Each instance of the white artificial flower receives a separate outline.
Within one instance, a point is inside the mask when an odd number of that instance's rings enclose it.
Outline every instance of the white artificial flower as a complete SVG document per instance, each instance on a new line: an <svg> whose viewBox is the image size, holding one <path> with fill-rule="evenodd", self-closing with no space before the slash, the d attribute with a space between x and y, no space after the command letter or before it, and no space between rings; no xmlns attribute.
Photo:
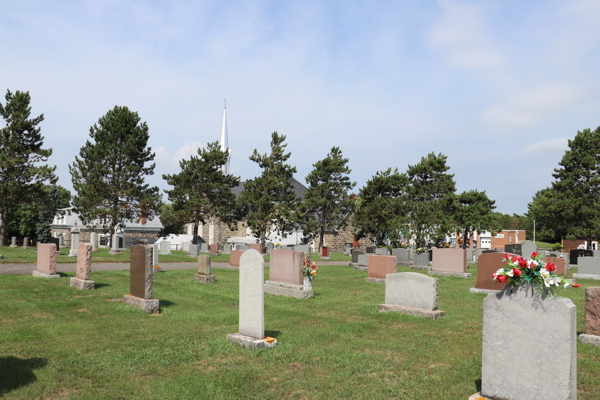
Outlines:
<svg viewBox="0 0 600 400"><path fill-rule="evenodd" d="M540 271L540 275L545 279L549 277L549 271L544 268L543 267Z"/></svg>
<svg viewBox="0 0 600 400"><path fill-rule="evenodd" d="M514 273L512 269L507 273L507 276L512 277L514 276Z"/></svg>
<svg viewBox="0 0 600 400"><path fill-rule="evenodd" d="M550 286L549 281L545 279L544 281L544 285L547 287L549 287Z"/></svg>
<svg viewBox="0 0 600 400"><path fill-rule="evenodd" d="M568 283L567 281L564 285L564 289L567 289L570 285L569 281Z"/></svg>

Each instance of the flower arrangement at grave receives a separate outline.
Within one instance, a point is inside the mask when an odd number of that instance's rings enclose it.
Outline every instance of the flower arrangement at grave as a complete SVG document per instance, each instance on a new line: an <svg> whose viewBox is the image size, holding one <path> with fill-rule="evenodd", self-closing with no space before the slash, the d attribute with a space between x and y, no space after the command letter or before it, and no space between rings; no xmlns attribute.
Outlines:
<svg viewBox="0 0 600 400"><path fill-rule="evenodd" d="M429 250L425 247L420 247L415 249L415 253L419 254L428 252Z"/></svg>
<svg viewBox="0 0 600 400"><path fill-rule="evenodd" d="M556 274L556 265L550 262L540 261L540 252L533 252L531 258L527 260L521 257L510 257L505 253L503 261L507 261L507 266L499 269L492 275L494 280L501 283L507 282L509 284L517 287L524 284L528 284L539 289L540 288L545 292L553 293L553 287L563 286L566 289L571 286L576 288L581 286Z"/></svg>
<svg viewBox="0 0 600 400"><path fill-rule="evenodd" d="M311 280L315 278L318 270L320 268L317 268L315 262L311 263L308 257L305 257L304 262L303 275Z"/></svg>

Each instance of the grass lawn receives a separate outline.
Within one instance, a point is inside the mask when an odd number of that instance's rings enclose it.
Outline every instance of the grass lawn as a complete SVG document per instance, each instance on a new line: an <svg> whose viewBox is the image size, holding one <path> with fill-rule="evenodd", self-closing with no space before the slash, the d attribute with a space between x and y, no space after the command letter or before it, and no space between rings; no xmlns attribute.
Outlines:
<svg viewBox="0 0 600 400"><path fill-rule="evenodd" d="M5 257L0 260L0 264L19 264L36 263L36 252L34 246L25 250L21 248L0 247L0 253ZM108 255L109 248L97 248L92 255L92 262L130 262L130 250L122 250L120 255ZM194 257L189 257L187 252L176 250L172 250L172 255L159 255L160 262L195 262ZM67 257L71 248L63 247L57 257L57 263L76 263L76 257ZM211 256L211 262L229 262L229 254L223 253L217 256ZM333 253L331 261L350 261L351 257L346 256L342 253ZM318 253L313 253L313 261L321 261L320 257ZM265 254L264 258L267 263L269 260L269 256Z"/></svg>
<svg viewBox="0 0 600 400"><path fill-rule="evenodd" d="M485 296L467 293L476 279L440 278L441 308L448 313L444 319L433 321L393 313L379 314L376 306L384 301L384 286L364 282L365 273L346 266L324 266L314 283L315 299L302 300L265 295L265 333L278 339L277 348L270 350L250 351L227 342L226 335L238 330L238 271L215 269L217 284L205 285L195 282L193 270L169 270L154 275L154 297L161 300L161 315L152 316L123 304L122 298L128 291L129 271L91 272L98 289L87 292L69 288L67 273L60 279L46 280L26 275L0 275L0 392L0 397L7 399L59 399L80 400L111 399L412 399L464 399L477 391L481 376L482 302ZM598 399L600 391L600 348L578 343L578 400ZM584 286L595 282L581 280L582 288L557 292L572 299L577 306L577 331L583 331ZM528 351L516 345L508 351ZM528 371L514 371L525 378ZM397 271L409 271L404 266Z"/></svg>

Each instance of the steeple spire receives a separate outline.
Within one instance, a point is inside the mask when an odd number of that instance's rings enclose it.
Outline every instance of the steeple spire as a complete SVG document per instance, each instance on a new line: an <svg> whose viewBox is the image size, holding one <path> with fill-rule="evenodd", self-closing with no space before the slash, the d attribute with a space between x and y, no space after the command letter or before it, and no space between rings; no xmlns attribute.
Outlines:
<svg viewBox="0 0 600 400"><path fill-rule="evenodd" d="M224 101L224 108L222 125L220 141L220 145L221 151L227 151L228 155L227 161L225 165L223 165L222 170L225 174L229 174L229 168L231 155L231 151L229 150L228 143L227 119L226 108L227 110L226 103L226 98Z"/></svg>

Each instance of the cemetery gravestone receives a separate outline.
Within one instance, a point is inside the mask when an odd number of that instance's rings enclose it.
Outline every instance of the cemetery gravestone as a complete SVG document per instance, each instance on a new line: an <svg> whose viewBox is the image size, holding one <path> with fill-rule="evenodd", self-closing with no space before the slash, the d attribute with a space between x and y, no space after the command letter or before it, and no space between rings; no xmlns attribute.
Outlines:
<svg viewBox="0 0 600 400"><path fill-rule="evenodd" d="M153 260L152 261L153 267L160 267L159 254L159 244L153 244L152 247Z"/></svg>
<svg viewBox="0 0 600 400"><path fill-rule="evenodd" d="M17 243L17 239L16 236L13 236L11 240L11 244L10 247L12 248L16 248L17 246L16 241Z"/></svg>
<svg viewBox="0 0 600 400"><path fill-rule="evenodd" d="M387 274L385 281L385 304L379 305L379 312L386 312L391 311L432 319L444 318L445 312L438 309L439 295L439 280L435 278L419 273L413 272Z"/></svg>
<svg viewBox="0 0 600 400"><path fill-rule="evenodd" d="M189 252L189 247L191 243L189 242L183 242L182 245L182 250L185 252Z"/></svg>
<svg viewBox="0 0 600 400"><path fill-rule="evenodd" d="M577 265L578 265L578 261L579 257L593 257L593 251L591 250L579 249L574 249L576 250L571 250L569 260L570 264Z"/></svg>
<svg viewBox="0 0 600 400"><path fill-rule="evenodd" d="M363 271L368 270L369 261L369 257L370 257L374 254L370 254L364 253L366 254L360 254L358 255L358 259L357 266L354 268L357 270L361 270Z"/></svg>
<svg viewBox="0 0 600 400"><path fill-rule="evenodd" d="M212 276L211 257L208 255L199 255L198 258L197 270L196 279L198 282L210 284L208 283L213 283L217 280L213 274Z"/></svg>
<svg viewBox="0 0 600 400"><path fill-rule="evenodd" d="M151 314L159 313L159 299L152 299L152 279L153 275L152 258L153 246L135 245L131 247L130 278L130 294L124 296L124 303L139 308Z"/></svg>
<svg viewBox="0 0 600 400"><path fill-rule="evenodd" d="M58 249L64 247L64 235L62 234L58 237L59 241L59 247L57 247L57 252L58 250Z"/></svg>
<svg viewBox="0 0 600 400"><path fill-rule="evenodd" d="M362 254L366 254L364 252L357 248L354 248L352 251L352 259L350 267L351 266L357 266L358 264L358 256Z"/></svg>
<svg viewBox="0 0 600 400"><path fill-rule="evenodd" d="M532 241L526 240L521 246L521 253L523 258L527 259L531 258L532 254L532 253L537 252L537 248L536 243Z"/></svg>
<svg viewBox="0 0 600 400"><path fill-rule="evenodd" d="M92 261L92 245L87 243L80 243L78 248L76 270L76 277L70 278L70 286L82 290L90 290L95 288L95 282L89 279L89 275L91 271Z"/></svg>
<svg viewBox="0 0 600 400"><path fill-rule="evenodd" d="M58 237L52 237L49 239L49 243L54 244L55 244L56 247L56 251L58 255L60 252L60 247L59 245L60 241Z"/></svg>
<svg viewBox="0 0 600 400"><path fill-rule="evenodd" d="M188 247L188 255L192 257L197 257L200 253L200 245L190 244Z"/></svg>
<svg viewBox="0 0 600 400"><path fill-rule="evenodd" d="M208 243L204 242L200 244L200 252L208 253L209 251L209 247Z"/></svg>
<svg viewBox="0 0 600 400"><path fill-rule="evenodd" d="M171 248L171 244L170 241L161 241L160 244L160 254L163 255L170 255L172 254L170 248Z"/></svg>
<svg viewBox="0 0 600 400"><path fill-rule="evenodd" d="M230 254L232 250L232 245L228 243L224 245L223 253Z"/></svg>
<svg viewBox="0 0 600 400"><path fill-rule="evenodd" d="M94 232L92 232L90 236L90 243L92 247L92 251L95 251L97 247L97 234Z"/></svg>
<svg viewBox="0 0 600 400"><path fill-rule="evenodd" d="M78 248L79 244L79 239L80 229L76 227L75 227L71 229L71 247L70 252L68 256L71 257L76 257L77 255Z"/></svg>
<svg viewBox="0 0 600 400"><path fill-rule="evenodd" d="M261 244L255 243L254 244L250 244L250 248L251 248L262 254L262 248Z"/></svg>
<svg viewBox="0 0 600 400"><path fill-rule="evenodd" d="M583 257L579 256L578 259L578 273L573 274L573 278L578 279L591 279L600 280L600 258L592 257Z"/></svg>
<svg viewBox="0 0 600 400"><path fill-rule="evenodd" d="M420 269L429 269L429 261L430 259L429 252L425 252L421 253L415 252L413 256L413 263L411 267L411 268Z"/></svg>
<svg viewBox="0 0 600 400"><path fill-rule="evenodd" d="M368 246L366 249L366 253L369 254L374 254L375 252L375 247L373 246Z"/></svg>
<svg viewBox="0 0 600 400"><path fill-rule="evenodd" d="M25 249L25 251L28 247L29 238L26 235L23 239L23 249Z"/></svg>
<svg viewBox="0 0 600 400"><path fill-rule="evenodd" d="M388 252L389 253L387 248L376 248L375 253L377 255L379 255L388 256Z"/></svg>
<svg viewBox="0 0 600 400"><path fill-rule="evenodd" d="M543 257L539 259L545 262L555 264L557 269L556 269L555 273L558 275L563 275L568 271L565 267L565 261L563 258L557 257Z"/></svg>
<svg viewBox="0 0 600 400"><path fill-rule="evenodd" d="M465 278L470 278L472 273L467 273L467 250L458 248L434 248L432 250L433 254L432 269L428 273L432 275L453 276Z"/></svg>
<svg viewBox="0 0 600 400"><path fill-rule="evenodd" d="M314 292L304 288L304 280L309 278L303 276L304 266L304 253L290 249L273 249L271 253L268 281L265 282L264 287L265 293L303 299L314 297Z"/></svg>
<svg viewBox="0 0 600 400"><path fill-rule="evenodd" d="M270 338L265 338L264 333L264 258L258 251L251 249L242 254L240 261L239 305L239 333L235 334L228 334L228 341L239 344L247 348L256 349L265 347L270 348L275 347L277 340Z"/></svg>
<svg viewBox="0 0 600 400"><path fill-rule="evenodd" d="M352 243L345 243L344 246L344 253L346 256L350 256L352 251Z"/></svg>
<svg viewBox="0 0 600 400"><path fill-rule="evenodd" d="M112 235L111 246L111 250L109 251L109 255L116 255L120 254L118 244L118 237L116 233Z"/></svg>
<svg viewBox="0 0 600 400"><path fill-rule="evenodd" d="M522 249L522 245L520 244L506 244L504 248L504 252L515 254L520 255L518 256L523 256Z"/></svg>
<svg viewBox="0 0 600 400"><path fill-rule="evenodd" d="M232 250L232 251L230 255L230 261L228 267L230 269L239 269L240 265L240 261L241 257L245 250Z"/></svg>
<svg viewBox="0 0 600 400"><path fill-rule="evenodd" d="M585 328L585 332L579 336L579 340L583 343L598 346L600 346L600 287L587 287L585 290L585 311L584 316Z"/></svg>
<svg viewBox="0 0 600 400"><path fill-rule="evenodd" d="M61 276L56 273L56 247L54 243L46 244L38 243L37 252L37 269L33 271L32 275L37 277L52 278L58 278Z"/></svg>
<svg viewBox="0 0 600 400"><path fill-rule="evenodd" d="M503 261L505 253L495 252L488 252L490 253L485 253L480 256L478 262L476 276L476 283L474 288L470 288L468 292L475 293L484 293L497 292L506 288L507 282L501 283L494 280L492 274L496 272L499 269L504 267L508 264L507 261ZM517 254L507 254L511 257L519 257Z"/></svg>
<svg viewBox="0 0 600 400"><path fill-rule="evenodd" d="M385 283L386 275L396 273L396 259L394 256L380 255L372 255L368 257L368 277L364 279L366 282L383 284Z"/></svg>
<svg viewBox="0 0 600 400"><path fill-rule="evenodd" d="M576 356L576 307L570 299L553 296L542 296L526 284L516 288L506 287L502 292L489 294L484 300L482 375L481 395L485 397L512 400L538 399L551 400L576 399ZM519 343L517 351L506 351L509 345ZM515 371L525 371L526 379L521 379Z"/></svg>
<svg viewBox="0 0 600 400"><path fill-rule="evenodd" d="M249 249L250 247L244 244L236 244L235 249L237 250L244 251Z"/></svg>
<svg viewBox="0 0 600 400"><path fill-rule="evenodd" d="M293 249L296 251L298 251L302 252L312 260L312 251L311 251L309 246L305 245L295 245Z"/></svg>
<svg viewBox="0 0 600 400"><path fill-rule="evenodd" d="M406 265L408 264L410 259L409 256L410 254L409 249L403 248L395 248L393 249L392 250L392 256L395 256L398 264L402 264Z"/></svg>
<svg viewBox="0 0 600 400"><path fill-rule="evenodd" d="M210 247L210 253L214 255L218 255L219 251L219 245L217 244L212 244Z"/></svg>
<svg viewBox="0 0 600 400"><path fill-rule="evenodd" d="M266 243L265 248L266 246L266 251L267 255L272 249L273 251L275 247L274 243L270 242L268 243Z"/></svg>

